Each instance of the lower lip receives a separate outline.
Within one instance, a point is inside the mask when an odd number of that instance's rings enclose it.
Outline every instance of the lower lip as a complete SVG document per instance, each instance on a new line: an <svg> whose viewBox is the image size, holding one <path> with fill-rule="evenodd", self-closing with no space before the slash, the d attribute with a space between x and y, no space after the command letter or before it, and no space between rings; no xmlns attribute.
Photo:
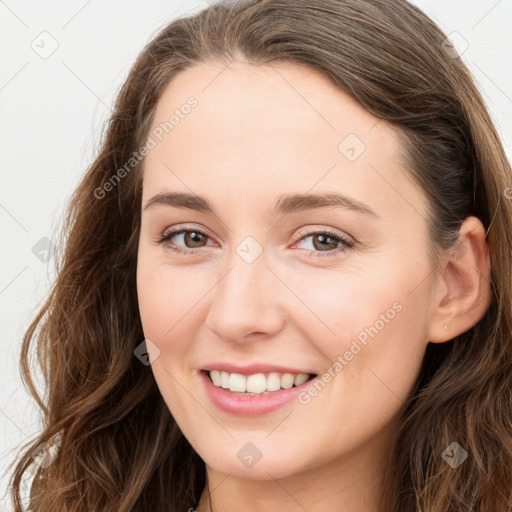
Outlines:
<svg viewBox="0 0 512 512"><path fill-rule="evenodd" d="M254 396L235 393L220 387L215 386L211 381L208 374L204 371L200 371L200 376L203 381L205 388L207 394L215 405L224 412L241 416L256 416L270 413L278 409L291 402L317 378L316 377L296 387Z"/></svg>

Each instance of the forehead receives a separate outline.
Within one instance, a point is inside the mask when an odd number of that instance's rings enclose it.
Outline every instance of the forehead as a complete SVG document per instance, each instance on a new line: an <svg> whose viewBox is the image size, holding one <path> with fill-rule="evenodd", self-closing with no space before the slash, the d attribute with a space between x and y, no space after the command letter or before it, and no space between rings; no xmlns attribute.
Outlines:
<svg viewBox="0 0 512 512"><path fill-rule="evenodd" d="M160 139L144 161L144 178L156 194L158 186L167 184L183 189L184 182L177 179L181 175L195 190L202 184L202 190L220 186L256 197L257 191L272 190L305 192L313 187L320 191L342 188L359 194L358 199L372 203L375 208L397 206L397 215L402 207L410 211L411 206L400 202L419 203L412 208L422 210L423 196L412 182L402 164L402 148L395 129L388 123L377 119L325 76L305 65L285 63L258 66L236 62L228 66L214 63L196 65L177 74L164 91L157 105L150 133L160 130Z"/></svg>
<svg viewBox="0 0 512 512"><path fill-rule="evenodd" d="M176 136L178 126L194 123L196 130L199 124L225 121L216 127L216 131L220 132L229 127L250 129L254 132L263 126L269 135L279 132L281 139L304 133L313 136L318 129L323 135L332 134L326 142L335 141L346 131L351 129L361 136L382 123L325 76L305 65L293 63L276 63L258 66L238 62L227 65L208 63L199 64L178 73L167 86L158 103L153 122L153 128L168 121L173 112L184 106L191 97L196 98L197 104L190 116L185 116L173 130ZM386 132L390 143L394 138L394 131L387 125L374 134L374 138ZM186 117L191 117L193 121L185 122Z"/></svg>

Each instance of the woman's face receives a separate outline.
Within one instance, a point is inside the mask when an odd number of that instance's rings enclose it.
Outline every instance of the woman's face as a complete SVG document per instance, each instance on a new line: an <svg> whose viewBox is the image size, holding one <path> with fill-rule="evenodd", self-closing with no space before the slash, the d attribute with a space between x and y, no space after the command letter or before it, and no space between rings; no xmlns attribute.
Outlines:
<svg viewBox="0 0 512 512"><path fill-rule="evenodd" d="M401 407L415 384L427 342L435 275L428 261L427 202L402 165L398 138L391 126L371 115L325 78L305 66L286 64L258 66L237 63L227 67L204 63L180 73L166 89L156 108L144 167L141 234L139 245L137 279L140 314L152 361L151 367L162 396L185 436L210 468L234 477L267 480L350 462L352 468L378 466L379 454L387 453ZM288 388L298 374L315 374L317 378L292 389L248 396L235 391L250 381L250 389L261 391L267 383ZM232 391L213 385L205 370L228 371L212 375ZM176 233L159 243L173 229Z"/></svg>

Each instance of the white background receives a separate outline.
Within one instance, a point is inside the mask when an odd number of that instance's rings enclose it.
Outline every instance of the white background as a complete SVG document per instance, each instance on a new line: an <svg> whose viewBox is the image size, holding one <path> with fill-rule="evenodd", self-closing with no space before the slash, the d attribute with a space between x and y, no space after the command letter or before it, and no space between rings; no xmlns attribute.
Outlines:
<svg viewBox="0 0 512 512"><path fill-rule="evenodd" d="M52 238L62 216L65 203L95 154L101 129L118 90L136 56L145 44L160 28L179 15L195 12L207 6L206 1L150 0L144 3L133 0L102 2L95 0L48 1L37 4L15 0L0 0L0 170L0 221L2 240L0 247L0 346L2 355L0 373L0 510L10 510L5 496L8 478L4 472L19 445L33 438L40 429L39 414L19 378L18 361L23 333L44 299L53 275L53 258L46 264L31 251L43 237ZM431 16L447 34L457 32L469 45L462 56L474 74L501 135L510 159L512 143L512 78L510 54L512 47L512 0L415 0L416 4ZM41 38L47 51L58 44L56 51L47 58L41 58L32 47L42 47Z"/></svg>

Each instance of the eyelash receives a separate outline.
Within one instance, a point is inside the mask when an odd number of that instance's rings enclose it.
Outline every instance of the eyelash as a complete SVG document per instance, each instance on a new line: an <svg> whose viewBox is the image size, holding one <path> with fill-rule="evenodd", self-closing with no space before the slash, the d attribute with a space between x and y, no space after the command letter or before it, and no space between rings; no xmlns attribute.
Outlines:
<svg viewBox="0 0 512 512"><path fill-rule="evenodd" d="M303 235L298 241L299 242L308 237L314 235L326 235L338 242L342 243L344 247L339 248L327 251L311 251L311 257L331 257L339 253L352 248L355 244L353 241L333 231L326 229L328 230L312 231ZM208 234L201 230L202 229L192 228L185 229L182 227L178 227L168 233L155 239L156 242L162 244L178 234L191 232L198 233L208 238ZM176 246L168 245L169 249L181 254L192 254L198 251L194 249L185 250Z"/></svg>

